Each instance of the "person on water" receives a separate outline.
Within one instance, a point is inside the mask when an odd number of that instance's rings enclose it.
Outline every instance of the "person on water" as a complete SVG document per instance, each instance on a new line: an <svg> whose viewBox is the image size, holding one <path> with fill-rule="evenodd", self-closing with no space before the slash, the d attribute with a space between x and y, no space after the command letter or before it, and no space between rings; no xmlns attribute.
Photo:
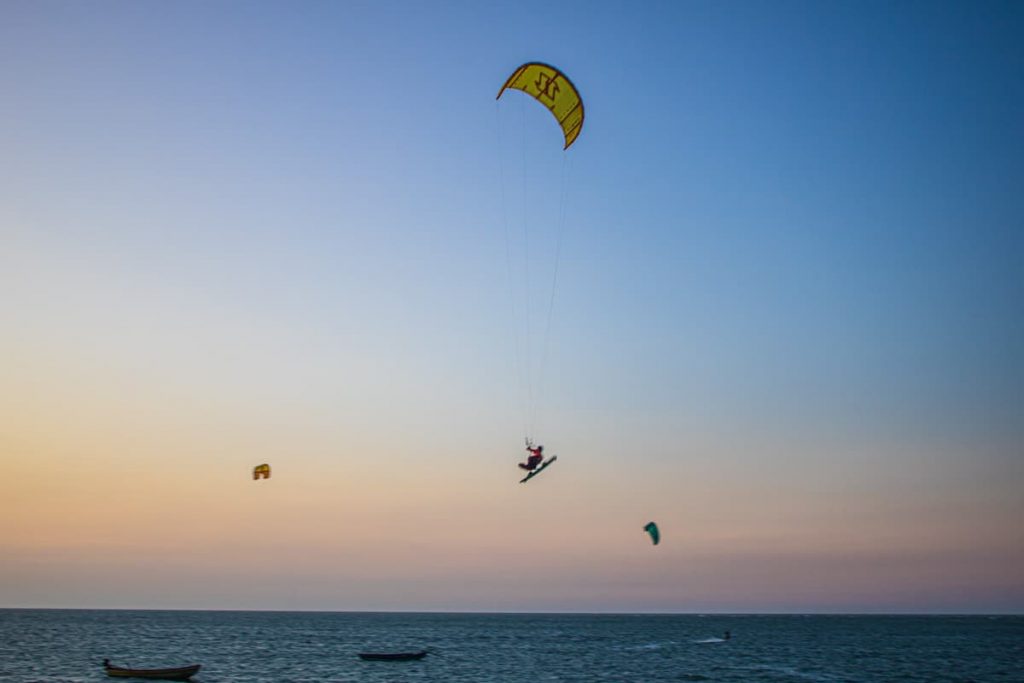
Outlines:
<svg viewBox="0 0 1024 683"><path fill-rule="evenodd" d="M525 470L532 471L538 467L544 459L543 452L543 446L541 445L534 447L532 442L528 441L526 449L530 454L530 455L525 463L519 463L518 466Z"/></svg>

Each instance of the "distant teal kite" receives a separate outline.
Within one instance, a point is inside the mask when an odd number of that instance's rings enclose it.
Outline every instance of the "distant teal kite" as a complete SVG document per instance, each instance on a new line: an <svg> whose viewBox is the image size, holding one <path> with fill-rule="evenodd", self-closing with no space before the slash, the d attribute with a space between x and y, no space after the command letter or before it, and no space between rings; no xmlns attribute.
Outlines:
<svg viewBox="0 0 1024 683"><path fill-rule="evenodd" d="M656 523L652 521L645 525L644 530L649 534L654 545L658 545L660 541L660 533L658 527Z"/></svg>

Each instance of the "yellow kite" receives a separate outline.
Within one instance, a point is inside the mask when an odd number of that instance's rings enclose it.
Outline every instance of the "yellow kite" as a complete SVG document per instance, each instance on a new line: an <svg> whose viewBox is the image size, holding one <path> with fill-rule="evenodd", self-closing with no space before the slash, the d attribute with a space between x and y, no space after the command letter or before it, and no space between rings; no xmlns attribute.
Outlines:
<svg viewBox="0 0 1024 683"><path fill-rule="evenodd" d="M539 62L530 62L519 67L508 79L498 93L498 99L507 88L520 90L531 96L551 111L564 133L566 150L576 140L582 128L584 116L583 104L578 92L570 80L558 68Z"/></svg>
<svg viewBox="0 0 1024 683"><path fill-rule="evenodd" d="M254 467L253 472L253 479L256 480L263 478L269 479L271 472L269 464L261 464Z"/></svg>

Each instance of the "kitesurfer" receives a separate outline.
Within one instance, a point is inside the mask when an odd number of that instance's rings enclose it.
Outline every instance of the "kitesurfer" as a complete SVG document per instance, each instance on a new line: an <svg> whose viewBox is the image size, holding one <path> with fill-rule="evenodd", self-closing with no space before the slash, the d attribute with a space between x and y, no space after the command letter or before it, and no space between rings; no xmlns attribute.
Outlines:
<svg viewBox="0 0 1024 683"><path fill-rule="evenodd" d="M540 465L544 458L542 445L533 446L532 442L528 441L526 449L530 454L530 455L525 463L519 463L518 466L525 470L532 471Z"/></svg>

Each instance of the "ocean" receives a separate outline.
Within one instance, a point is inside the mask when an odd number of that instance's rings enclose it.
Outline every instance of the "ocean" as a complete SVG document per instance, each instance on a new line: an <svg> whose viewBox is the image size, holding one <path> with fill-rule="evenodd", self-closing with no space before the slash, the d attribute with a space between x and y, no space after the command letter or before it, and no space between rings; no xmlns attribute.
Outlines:
<svg viewBox="0 0 1024 683"><path fill-rule="evenodd" d="M194 680L200 683L358 682L362 683L577 682L609 681L639 683L691 681L743 682L874 681L1024 682L1024 616L607 615L276 612L0 609L0 682L43 683L107 681L100 664L105 657L118 666L167 667L199 662L204 666ZM359 651L415 651L429 648L430 654L419 662L362 662Z"/></svg>

